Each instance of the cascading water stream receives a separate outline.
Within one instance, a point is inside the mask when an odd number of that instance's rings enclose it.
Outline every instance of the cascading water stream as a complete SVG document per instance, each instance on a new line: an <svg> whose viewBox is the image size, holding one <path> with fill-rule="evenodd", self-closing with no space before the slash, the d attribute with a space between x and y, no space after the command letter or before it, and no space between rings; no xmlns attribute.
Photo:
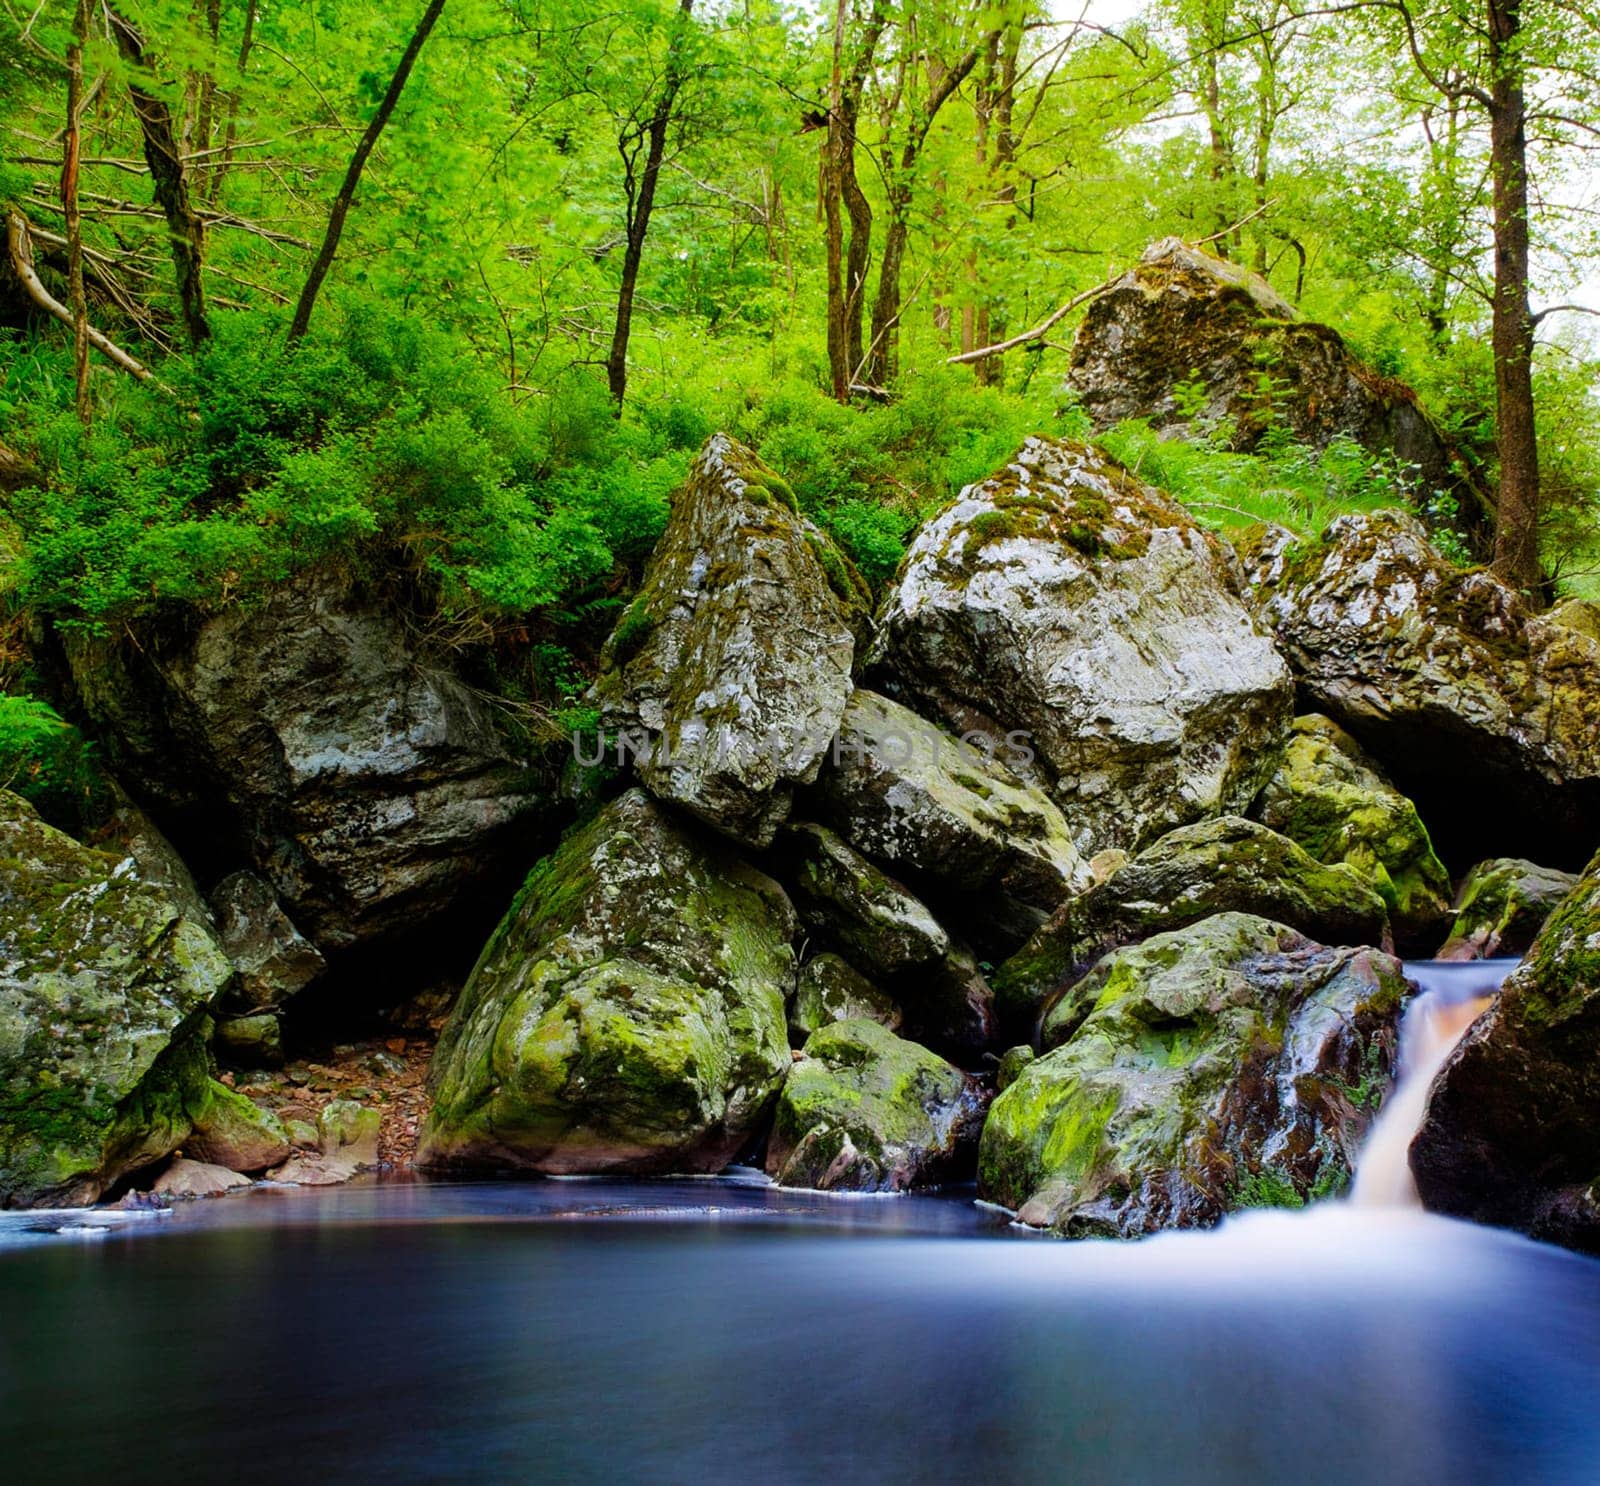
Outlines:
<svg viewBox="0 0 1600 1486"><path fill-rule="evenodd" d="M1489 1005L1518 961L1510 958L1469 962L1414 961L1405 965L1407 975L1421 990L1407 1010L1401 1026L1397 1083L1378 1116L1361 1153L1349 1202L1362 1208L1419 1208L1421 1204L1408 1161L1408 1149L1422 1122L1432 1081L1471 1024Z"/></svg>

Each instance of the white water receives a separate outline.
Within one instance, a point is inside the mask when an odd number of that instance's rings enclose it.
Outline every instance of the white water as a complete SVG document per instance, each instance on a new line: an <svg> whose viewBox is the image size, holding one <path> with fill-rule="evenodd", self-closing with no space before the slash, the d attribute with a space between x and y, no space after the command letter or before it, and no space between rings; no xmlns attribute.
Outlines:
<svg viewBox="0 0 1600 1486"><path fill-rule="evenodd" d="M1350 1199L1353 1206L1364 1208L1420 1208L1421 1204L1408 1161L1409 1148L1423 1118L1432 1080L1473 1022L1489 1007L1517 960L1501 959L1470 962L1415 962L1406 964L1407 975L1422 989L1407 1010L1401 1026L1397 1081L1373 1126L1359 1160Z"/></svg>

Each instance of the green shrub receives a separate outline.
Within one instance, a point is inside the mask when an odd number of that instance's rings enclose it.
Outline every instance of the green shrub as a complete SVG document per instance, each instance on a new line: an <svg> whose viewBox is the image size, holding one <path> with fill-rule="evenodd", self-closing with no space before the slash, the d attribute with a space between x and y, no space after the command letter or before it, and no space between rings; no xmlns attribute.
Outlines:
<svg viewBox="0 0 1600 1486"><path fill-rule="evenodd" d="M79 836L97 819L106 804L104 780L97 767L92 746L79 731L61 718L48 704L33 698L0 693L0 787L9 788L24 797L52 824Z"/></svg>

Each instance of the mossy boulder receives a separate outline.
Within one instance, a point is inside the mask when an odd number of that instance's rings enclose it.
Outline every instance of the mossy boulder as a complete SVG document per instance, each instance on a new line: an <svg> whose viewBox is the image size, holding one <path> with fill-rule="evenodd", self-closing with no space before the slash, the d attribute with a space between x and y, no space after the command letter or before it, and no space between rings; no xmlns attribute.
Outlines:
<svg viewBox="0 0 1600 1486"><path fill-rule="evenodd" d="M967 743L888 698L867 690L856 690L846 706L839 736L806 807L859 851L933 893L969 934L983 934L1013 949L1068 895L1088 885L1091 873L1078 852L1064 816L1037 781L1021 776L1006 762L1007 748Z"/></svg>
<svg viewBox="0 0 1600 1486"><path fill-rule="evenodd" d="M527 862L529 838L552 816L555 765L520 745L502 726L502 711L420 639L415 617L341 571L298 574L256 602L203 609L175 606L113 638L73 632L62 637L75 689L113 764L197 868L249 867L267 881L300 931L324 952L423 938L429 925Z"/></svg>
<svg viewBox="0 0 1600 1486"><path fill-rule="evenodd" d="M1352 737L1329 718L1313 714L1296 719L1284 759L1251 812L1265 825L1298 843L1321 863L1347 865L1383 897L1396 940L1402 949L1423 954L1437 943L1439 930L1450 913L1451 885L1449 874L1432 849L1431 839L1412 802L1395 789Z"/></svg>
<svg viewBox="0 0 1600 1486"><path fill-rule="evenodd" d="M1386 904L1374 888L1346 864L1324 865L1289 838L1242 817L1227 816L1172 831L1088 892L1068 902L1018 953L1002 965L994 980L1003 1026L1020 1035L1033 1035L1038 1016L1107 951L1226 912L1257 915L1334 945L1383 945L1388 935Z"/></svg>
<svg viewBox="0 0 1600 1486"><path fill-rule="evenodd" d="M824 952L811 958L800 970L797 988L789 1018L790 1031L802 1042L819 1029L835 1022L857 1019L871 1020L897 1033L905 1022L903 1012L894 1001L837 954Z"/></svg>
<svg viewBox="0 0 1600 1486"><path fill-rule="evenodd" d="M1494 1004L1468 1030L1433 1081L1424 1119L1410 1147L1410 1164L1424 1205L1434 1210L1542 1234L1600 1253L1600 1218L1579 1199L1600 1173L1600 859L1598 855L1542 928L1522 964L1506 979Z"/></svg>
<svg viewBox="0 0 1600 1486"><path fill-rule="evenodd" d="M783 481L740 444L719 433L704 446L685 485L674 494L671 514L638 594L607 642L593 693L607 737L622 737L639 779L655 794L740 842L765 847L789 812L795 786L812 781L836 732L851 688L856 635L867 617L867 590L832 543L799 515Z"/></svg>
<svg viewBox="0 0 1600 1486"><path fill-rule="evenodd" d="M1600 838L1600 640L1568 624L1532 614L1521 597L1487 570L1460 570L1434 550L1419 522L1401 512L1341 515L1314 542L1303 542L1276 528L1262 528L1240 546L1265 620L1273 627L1306 703L1352 733L1427 820L1436 847L1446 863L1471 863L1488 854L1520 855L1565 869L1580 868Z"/></svg>
<svg viewBox="0 0 1600 1486"><path fill-rule="evenodd" d="M209 1163L240 1173L256 1173L277 1165L289 1157L291 1146L287 1131L276 1115L258 1106L241 1093L213 1079L208 1079L201 1097L190 1110L194 1130L183 1142L184 1155L197 1161Z"/></svg>
<svg viewBox="0 0 1600 1486"><path fill-rule="evenodd" d="M954 1066L868 1019L838 1021L814 1033L784 1082L768 1147L767 1169L782 1185L846 1191L900 1191L970 1175L985 1102L975 1085Z"/></svg>
<svg viewBox="0 0 1600 1486"><path fill-rule="evenodd" d="M1116 952L1097 964L1082 988L1086 1013L1061 1045L1023 1066L990 1109L979 1156L980 1196L1017 1211L1020 1221L1070 1236L1132 1237L1160 1229L1208 1226L1236 1208L1266 1204L1292 1206L1341 1189L1391 1068L1405 983L1399 962L1373 949L1331 949L1260 917L1228 913Z"/></svg>
<svg viewBox="0 0 1600 1486"><path fill-rule="evenodd" d="M1456 961L1500 957L1521 957L1527 953L1547 919L1577 885L1579 875L1542 867L1521 859L1494 859L1477 864L1464 881L1455 901L1455 916L1444 945L1437 951L1437 959Z"/></svg>
<svg viewBox="0 0 1600 1486"><path fill-rule="evenodd" d="M1435 423L1420 408L1413 390L1359 362L1333 328L1306 320L1258 274L1169 237L1151 245L1133 268L1114 281L1087 309L1074 339L1067 382L1098 428L1137 418L1170 435L1227 435L1235 448L1252 449L1268 429L1286 430L1298 441L1320 449L1341 435L1412 468L1421 489L1455 491L1465 506L1479 501L1473 477Z"/></svg>
<svg viewBox="0 0 1600 1486"><path fill-rule="evenodd" d="M1231 553L1173 502L1088 446L1030 438L1007 467L968 489L918 532L883 610L869 674L881 689L961 733L981 732L1021 762L1025 753L1066 819L1077 853L1086 859L1108 848L1135 850L1178 825L1246 806L1272 772L1290 721L1290 681L1286 667L1243 603Z"/></svg>
<svg viewBox="0 0 1600 1486"><path fill-rule="evenodd" d="M0 792L0 1202L0 1206L71 1205L91 1202L123 1175L171 1153L191 1131L190 1111L208 1079L206 1010L230 985L233 970L204 923L192 918L162 890L144 884L133 860L87 848L41 821L30 805L8 792Z"/></svg>
<svg viewBox="0 0 1600 1486"><path fill-rule="evenodd" d="M432 1167L523 1168L555 1173L713 1171L725 1165L755 1132L790 1061L783 1008L794 981L794 914L781 888L718 841L680 823L637 788L617 798L534 870L480 957L443 1031L431 1070L433 1101L418 1160Z"/></svg>

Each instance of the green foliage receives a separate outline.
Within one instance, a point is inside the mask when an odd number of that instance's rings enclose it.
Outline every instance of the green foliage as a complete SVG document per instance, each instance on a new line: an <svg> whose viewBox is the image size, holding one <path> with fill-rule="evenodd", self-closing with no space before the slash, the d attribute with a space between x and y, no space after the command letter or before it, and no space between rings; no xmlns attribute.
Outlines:
<svg viewBox="0 0 1600 1486"><path fill-rule="evenodd" d="M1392 457L1373 456L1349 439L1337 439L1321 452L1296 443L1279 428L1269 428L1254 454L1235 453L1212 442L1163 439L1146 423L1132 420L1111 430L1101 439L1105 449L1132 471L1180 500L1203 522L1224 531L1266 521L1282 525L1304 537L1313 538L1340 512L1412 505L1414 493L1404 471Z"/></svg>
<svg viewBox="0 0 1600 1486"><path fill-rule="evenodd" d="M97 766L92 745L45 702L29 697L0 693L0 787L11 789L29 801L45 819L63 829L79 834L96 818L105 802L105 784Z"/></svg>
<svg viewBox="0 0 1600 1486"><path fill-rule="evenodd" d="M337 562L358 567L403 563L417 572L444 613L473 609L503 615L575 603L622 564L639 562L665 523L666 493L687 469L688 454L637 426L623 436L577 377L533 409L513 407L481 362L451 338L370 306L289 355L254 316L224 317L213 345L174 369L183 405L197 410L193 422L153 390L125 387L86 435L66 407L69 379L37 346L5 368L50 485L13 494L9 514L27 535L19 571L20 599L66 624L102 629L164 600L219 601L258 590L310 565Z"/></svg>

